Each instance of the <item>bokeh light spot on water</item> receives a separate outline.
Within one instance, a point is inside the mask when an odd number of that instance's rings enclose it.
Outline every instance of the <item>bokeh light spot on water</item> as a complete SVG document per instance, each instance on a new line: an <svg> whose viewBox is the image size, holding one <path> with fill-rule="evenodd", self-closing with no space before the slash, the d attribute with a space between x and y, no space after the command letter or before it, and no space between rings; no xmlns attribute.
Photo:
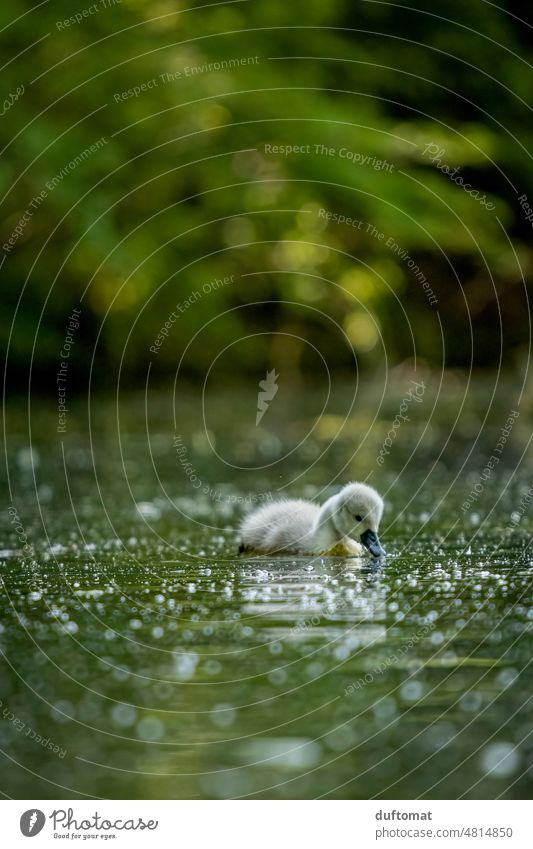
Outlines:
<svg viewBox="0 0 533 849"><path fill-rule="evenodd" d="M323 749L317 742L303 738L285 738L281 739L269 737L255 740L240 746L239 753L240 759L265 768L279 768L285 770L291 770L310 769L319 763Z"/></svg>
<svg viewBox="0 0 533 849"><path fill-rule="evenodd" d="M165 727L162 721L154 716L148 716L142 718L137 724L136 731L139 738L149 741L158 740L162 738L165 732Z"/></svg>
<svg viewBox="0 0 533 849"><path fill-rule="evenodd" d="M121 728L127 728L131 726L135 723L137 714L135 709L132 706L123 704L115 704L111 710L112 719L115 725Z"/></svg>
<svg viewBox="0 0 533 849"><path fill-rule="evenodd" d="M514 774L518 769L520 762L520 757L514 745L508 742L498 742L489 745L481 752L481 764L484 771L489 777L498 778L507 778Z"/></svg>
<svg viewBox="0 0 533 849"><path fill-rule="evenodd" d="M216 727L225 728L230 726L236 721L237 713L231 705L219 704L214 706L210 714L211 720Z"/></svg>

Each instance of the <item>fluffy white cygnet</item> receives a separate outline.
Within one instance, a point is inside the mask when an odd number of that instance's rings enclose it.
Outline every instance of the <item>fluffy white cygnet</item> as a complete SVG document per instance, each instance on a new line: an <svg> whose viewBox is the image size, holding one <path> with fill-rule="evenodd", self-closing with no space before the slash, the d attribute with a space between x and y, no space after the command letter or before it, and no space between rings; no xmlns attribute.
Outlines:
<svg viewBox="0 0 533 849"><path fill-rule="evenodd" d="M299 499L278 501L262 506L245 517L240 527L241 541L240 552L251 551L266 553L285 553L339 555L362 555L366 547L374 557L385 553L381 547L377 534L383 511L383 500L374 488L362 483L349 483L337 494L331 497L320 507L308 501Z"/></svg>

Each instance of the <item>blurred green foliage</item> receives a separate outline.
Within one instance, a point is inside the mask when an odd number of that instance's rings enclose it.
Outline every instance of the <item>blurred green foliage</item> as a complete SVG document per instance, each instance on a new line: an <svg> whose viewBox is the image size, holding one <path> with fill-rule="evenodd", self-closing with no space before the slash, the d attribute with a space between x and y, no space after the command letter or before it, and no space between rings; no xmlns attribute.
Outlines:
<svg viewBox="0 0 533 849"><path fill-rule="evenodd" d="M221 352L220 379L284 363L295 375L321 368L314 345L334 371L354 370L353 344L359 366L370 371L417 354L433 364L491 366L518 362L530 341L525 288L532 266L531 229L517 197L533 198L530 28L515 15L528 15L517 3L504 10L484 1L441 0L415 11L399 4L337 0L200 3L190 8L168 1L47 2L36 7L18 0L4 0L0 11L4 62L2 89L5 99L23 85L25 91L1 116L2 245L6 243L34 198L47 194L5 256L0 331L5 344L10 336L9 374L16 385L32 360L33 375L55 373L70 311L81 303L81 322L76 338L77 379L93 364L95 381L144 383L148 362L161 378L177 370L198 380ZM428 145L445 152L440 157L495 206L491 211L454 182L424 152ZM150 350L173 310L178 315L156 353ZM413 268L416 263L439 302L432 306ZM268 145L309 146L309 152L273 153ZM323 210L363 222L360 227L325 219ZM91 155L82 153L103 137L104 143ZM229 285L211 287L210 282L233 276ZM405 258L386 245L390 238ZM65 172L51 191L46 185Z"/></svg>

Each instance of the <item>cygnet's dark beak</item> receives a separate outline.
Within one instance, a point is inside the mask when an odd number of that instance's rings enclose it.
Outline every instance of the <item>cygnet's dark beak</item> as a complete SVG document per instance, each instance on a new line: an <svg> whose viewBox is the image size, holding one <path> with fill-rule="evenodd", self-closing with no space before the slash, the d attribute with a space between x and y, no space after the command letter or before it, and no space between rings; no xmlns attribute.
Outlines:
<svg viewBox="0 0 533 849"><path fill-rule="evenodd" d="M370 552L375 557L377 557L385 555L385 551L381 546L378 538L375 532L369 529L367 529L360 537L362 543Z"/></svg>

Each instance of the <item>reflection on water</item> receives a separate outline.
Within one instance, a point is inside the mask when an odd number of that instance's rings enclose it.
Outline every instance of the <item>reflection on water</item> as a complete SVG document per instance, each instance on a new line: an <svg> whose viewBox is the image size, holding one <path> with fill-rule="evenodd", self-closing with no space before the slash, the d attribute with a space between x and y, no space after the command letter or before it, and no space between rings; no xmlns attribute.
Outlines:
<svg viewBox="0 0 533 849"><path fill-rule="evenodd" d="M0 740L4 768L9 769L11 794L17 798L105 797L446 798L523 798L531 792L530 628L532 619L529 517L511 528L509 518L530 484L520 468L488 521L483 499L464 517L458 510L475 469L456 479L452 465L438 469L425 487L417 491L420 474L412 467L390 485L384 471L381 480L388 491L383 536L389 556L377 565L365 558L243 558L236 555L235 526L244 508L238 474L216 486L226 497L220 501L195 493L171 465L161 444L155 454L160 489L153 479L155 466L144 461L135 429L124 443L128 481L114 442L103 427L95 441L96 478L87 444L78 432L66 446L69 494L58 447L40 442L33 457L14 443L14 501L29 550L8 515L1 555L3 586L0 643L3 653ZM297 491L309 497L321 490L316 466ZM190 457L203 477L210 466L199 447ZM275 488L279 475L265 471L260 481ZM507 480L503 475L493 485L501 493Z"/></svg>

